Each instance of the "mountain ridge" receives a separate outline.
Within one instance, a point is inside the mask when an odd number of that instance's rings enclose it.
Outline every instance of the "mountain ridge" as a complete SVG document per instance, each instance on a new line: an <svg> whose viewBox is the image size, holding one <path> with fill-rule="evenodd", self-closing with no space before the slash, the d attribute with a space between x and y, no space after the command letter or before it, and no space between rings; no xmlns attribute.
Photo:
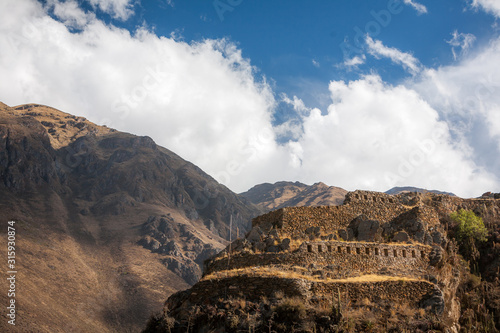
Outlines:
<svg viewBox="0 0 500 333"><path fill-rule="evenodd" d="M395 195L406 192L431 193L438 194L443 194L452 196L456 196L454 193L436 190L429 190L421 188L409 186L401 186L399 187L394 187L389 190L384 192L384 193L392 195Z"/></svg>
<svg viewBox="0 0 500 333"><path fill-rule="evenodd" d="M199 168L165 148L158 146L151 138L137 136L94 124L86 119L38 104L26 104L12 108L2 103L0 111L0 220L16 221L17 233L23 237L19 240L19 279L37 281L25 285L16 298L23 307L19 315L29 314L38 320L19 322L18 330L47 332L62 331L139 331L150 313L161 307L165 295L186 288L201 276L203 260L225 247L230 234L248 230L251 218L259 214L260 210L210 177ZM59 288L39 288L57 278ZM47 305L41 308L29 298L33 294L38 303ZM0 300L5 303L7 293L2 293ZM233 219L233 231L229 230L229 220ZM2 237L0 244L4 247L7 237ZM90 281L98 284L87 290ZM71 326L65 319L72 316Z"/></svg>
<svg viewBox="0 0 500 333"><path fill-rule="evenodd" d="M338 205L342 204L347 191L341 188L333 186L329 186L321 182L316 183L312 185L308 185L298 182L281 181L273 184L267 183L256 185L244 193L239 194L246 198L266 212L284 207L297 206Z"/></svg>

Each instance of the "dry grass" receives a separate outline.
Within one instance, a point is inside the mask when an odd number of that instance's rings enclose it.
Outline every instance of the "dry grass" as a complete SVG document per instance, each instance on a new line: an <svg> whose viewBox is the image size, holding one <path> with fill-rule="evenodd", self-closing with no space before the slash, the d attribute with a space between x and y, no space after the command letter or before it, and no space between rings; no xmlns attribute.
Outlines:
<svg viewBox="0 0 500 333"><path fill-rule="evenodd" d="M40 200L32 203L40 213L37 219L15 217L18 235L17 244L18 264L18 292L15 297L19 305L19 309L16 327L21 332L136 332L144 328L144 324L150 314L161 309L166 297L175 291L188 288L188 284L175 274L167 269L158 259L158 255L147 250L124 239L126 235L113 233L114 237L103 243L89 245L59 231L69 218L66 210L56 201L52 202L50 213L46 213L41 206L45 201ZM129 230L129 226L133 219L121 219L114 217L115 221L106 221L108 226L122 226L121 230ZM6 248L7 237L0 237L0 248ZM0 303L6 303L7 292L0 294ZM54 226L47 226L39 221L54 221ZM92 230L90 221L82 218L82 222ZM8 332L3 325L6 321L0 323L0 332ZM3 214L6 210L4 205L0 205ZM18 217L22 213L15 213Z"/></svg>
<svg viewBox="0 0 500 333"><path fill-rule="evenodd" d="M313 276L306 275L291 271L285 271L270 267L244 267L246 268L241 268L215 272L205 276L201 279L204 281L209 280L216 280L240 276L259 277L277 277L287 279L302 279L310 281L319 282L359 283L374 282L399 281L415 282L424 280L411 278L380 275L373 274L347 278L343 279L330 279L332 278L323 279Z"/></svg>

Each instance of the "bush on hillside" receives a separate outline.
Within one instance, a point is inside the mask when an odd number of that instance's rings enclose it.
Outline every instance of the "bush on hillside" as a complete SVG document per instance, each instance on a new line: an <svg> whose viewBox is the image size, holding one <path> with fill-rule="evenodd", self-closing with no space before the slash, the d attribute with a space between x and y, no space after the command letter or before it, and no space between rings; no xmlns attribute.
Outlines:
<svg viewBox="0 0 500 333"><path fill-rule="evenodd" d="M474 212L469 210L461 209L457 212L450 214L450 218L457 224L456 236L463 254L465 258L474 261L478 259L480 254L477 248L478 243L484 242L487 240L488 232L481 217L476 216Z"/></svg>

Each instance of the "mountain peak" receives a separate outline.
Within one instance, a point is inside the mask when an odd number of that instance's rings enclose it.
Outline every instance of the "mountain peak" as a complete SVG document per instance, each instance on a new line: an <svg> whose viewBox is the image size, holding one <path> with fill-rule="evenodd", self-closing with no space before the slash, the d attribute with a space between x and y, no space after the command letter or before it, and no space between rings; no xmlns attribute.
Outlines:
<svg viewBox="0 0 500 333"><path fill-rule="evenodd" d="M338 205L342 203L347 192L346 190L337 187L329 186L321 182L316 183L312 185L308 185L298 182L293 182L281 181L274 184L266 183L255 186L248 191L240 194L259 207L265 212L283 207L300 206Z"/></svg>
<svg viewBox="0 0 500 333"><path fill-rule="evenodd" d="M116 130L103 126L97 125L89 121L84 117L75 116L73 115L48 106L37 104L26 104L16 106L12 108L17 115L28 116L32 117L41 123L47 131L52 146L56 149L69 145L72 142L81 137L88 135L101 136L115 132Z"/></svg>

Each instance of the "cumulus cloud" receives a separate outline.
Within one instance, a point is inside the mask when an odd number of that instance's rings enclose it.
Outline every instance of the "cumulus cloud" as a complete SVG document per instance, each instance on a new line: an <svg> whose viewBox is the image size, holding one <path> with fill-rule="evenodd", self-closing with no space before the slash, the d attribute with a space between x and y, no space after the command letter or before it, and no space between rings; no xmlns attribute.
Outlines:
<svg viewBox="0 0 500 333"><path fill-rule="evenodd" d="M396 48L387 47L379 40L373 40L370 36L366 36L366 41L368 48L368 52L372 55L378 58L381 57L389 58L393 62L400 65L414 75L421 71L420 62L414 56L409 53L402 52Z"/></svg>
<svg viewBox="0 0 500 333"><path fill-rule="evenodd" d="M414 88L427 99L432 106L440 111L440 116L449 123L453 124L453 134L457 140L469 143L473 150L473 159L498 176L500 168L500 162L498 158L500 154L500 119L499 115L500 105L500 70L497 64L500 62L500 40L497 39L476 55L470 58L464 59L456 65L426 70L423 74L421 79L414 83Z"/></svg>
<svg viewBox="0 0 500 333"><path fill-rule="evenodd" d="M134 14L133 8L133 4L134 0L87 0L94 8L94 9L98 8L102 11L108 14L114 18L120 20L125 21ZM168 0L167 2L169 5L173 5L172 1Z"/></svg>
<svg viewBox="0 0 500 333"><path fill-rule="evenodd" d="M497 17L500 17L500 2L496 0L473 0L471 5L475 8L481 8Z"/></svg>
<svg viewBox="0 0 500 333"><path fill-rule="evenodd" d="M83 27L88 24L91 20L95 19L95 15L92 13L88 13L81 9L76 1L72 0L61 2L54 0L48 0L46 3L46 8L53 11L53 14L67 26L71 28L81 29Z"/></svg>
<svg viewBox="0 0 500 333"><path fill-rule="evenodd" d="M243 191L258 183L290 179L310 183L321 181L351 190L358 188L384 190L394 185L410 185L447 190L466 196L476 196L487 190L500 190L498 177L500 144L500 103L498 89L500 46L495 42L473 59L463 60L453 66L424 71L423 76L398 86L387 85L375 74L351 82L334 81L329 85L330 103L324 110L309 107L297 97L281 96L277 102L266 79L256 79L256 70L235 45L227 40L205 40L189 44L173 37L160 37L143 28L130 32L102 22L75 6L73 1L64 3L52 0L44 7L38 1L0 1L0 13L10 13L0 19L0 83L1 101L13 106L30 102L47 104L68 112L86 117L92 121L136 134L151 136L157 143L170 149L198 166L235 191ZM421 70L418 61L410 55L371 40L373 55L387 57L414 72ZM277 103L284 103L296 113L295 118L273 127L273 117Z"/></svg>
<svg viewBox="0 0 500 333"><path fill-rule="evenodd" d="M465 33L460 33L456 30L452 33L452 37L449 41L445 41L452 46L452 53L455 60L457 60L458 56L459 55L463 55L467 53L467 52L473 44L476 39L476 38L473 34ZM459 51L457 56L457 47Z"/></svg>
<svg viewBox="0 0 500 333"><path fill-rule="evenodd" d="M297 160L301 161L300 169L304 180L311 183L320 180L348 188L387 189L393 186L412 184L416 186L435 188L453 189L458 193L464 195L470 193L478 186L488 187L493 177L485 172L480 172L475 164L469 160L467 152L452 143L448 124L440 120L438 113L415 91L402 86L391 86L383 83L379 76L371 75L352 82L332 81L330 87L332 102L326 115L317 110L312 110L309 116L303 118L303 135L292 147Z"/></svg>
<svg viewBox="0 0 500 333"><path fill-rule="evenodd" d="M254 69L233 44L225 40L206 40L190 44L170 38L159 37L141 28L132 35L128 31L104 24L98 20L91 21L77 33L71 33L63 23L50 18L39 3L23 1L23 6L18 6L17 1L1 1L0 12L16 13L16 19L0 20L0 67L3 78L0 87L3 102L12 105L34 102L50 105L71 113L85 116L96 123L105 124L129 132L153 137L158 143L171 149L214 175L227 170L233 173L236 164L244 165L264 157L274 146L271 116L274 100L272 92L265 81L254 80ZM241 186L235 177L225 181L234 188Z"/></svg>
<svg viewBox="0 0 500 333"><path fill-rule="evenodd" d="M405 4L406 4L412 7L420 14L424 14L428 12L427 9L427 7L423 5L412 0L403 0Z"/></svg>

